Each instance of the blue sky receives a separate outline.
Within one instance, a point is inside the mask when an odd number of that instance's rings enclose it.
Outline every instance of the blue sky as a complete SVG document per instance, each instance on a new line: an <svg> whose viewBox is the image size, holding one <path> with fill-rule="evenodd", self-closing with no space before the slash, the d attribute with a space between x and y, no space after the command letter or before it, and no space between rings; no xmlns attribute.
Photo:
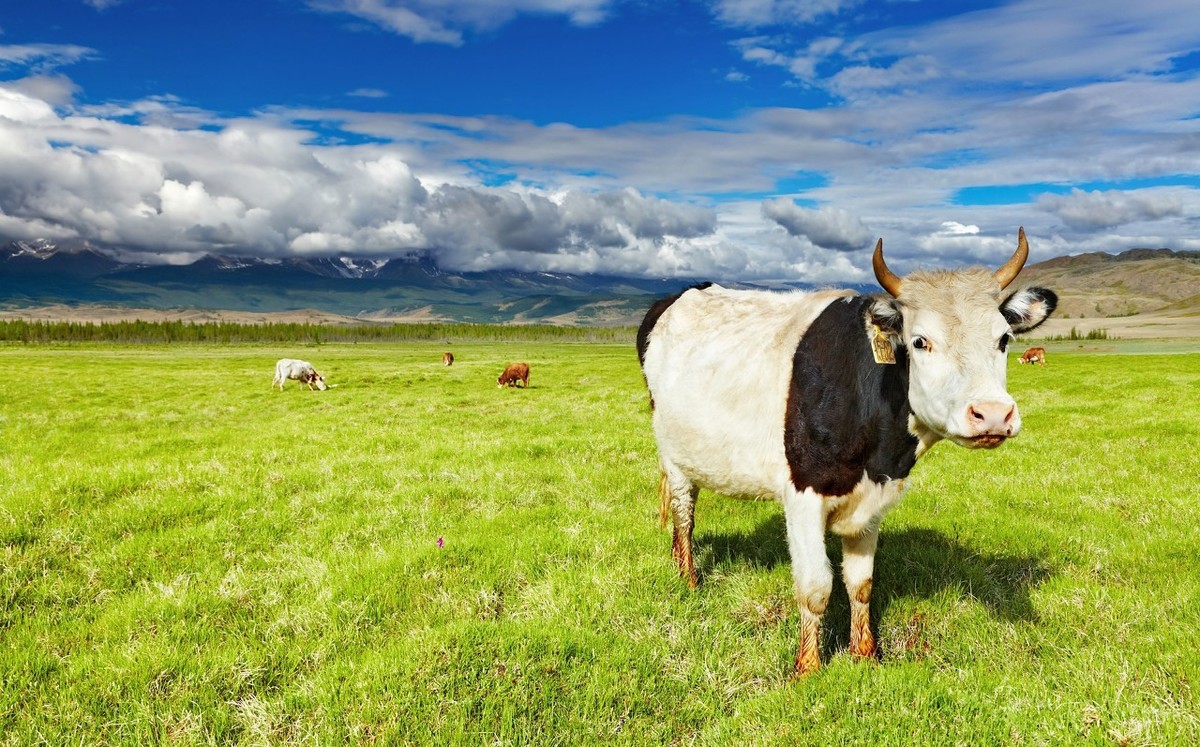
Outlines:
<svg viewBox="0 0 1200 747"><path fill-rule="evenodd" d="M1138 247L1200 248L1200 17L1193 0L950 2L826 0L712 0L705 2L586 0L239 0L38 0L0 9L0 238L86 242L135 258L184 262L208 252L235 255L389 257L428 251L444 266L719 278L860 282L870 280L870 249L880 236L895 268L1000 262L1012 251L1018 225L1029 233L1033 258Z"/></svg>

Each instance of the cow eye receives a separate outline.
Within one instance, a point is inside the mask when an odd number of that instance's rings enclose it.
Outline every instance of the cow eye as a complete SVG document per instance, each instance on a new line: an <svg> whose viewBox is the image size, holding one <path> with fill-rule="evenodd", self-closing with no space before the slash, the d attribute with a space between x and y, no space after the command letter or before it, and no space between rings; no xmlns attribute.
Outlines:
<svg viewBox="0 0 1200 747"><path fill-rule="evenodd" d="M931 348L929 341L925 338L921 336L917 336L912 339L912 345L913 349L929 351Z"/></svg>

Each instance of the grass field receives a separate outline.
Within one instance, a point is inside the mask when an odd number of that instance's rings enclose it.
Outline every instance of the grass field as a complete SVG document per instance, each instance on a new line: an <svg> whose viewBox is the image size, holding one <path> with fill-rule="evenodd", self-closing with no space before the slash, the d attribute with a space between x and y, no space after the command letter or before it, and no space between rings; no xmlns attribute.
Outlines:
<svg viewBox="0 0 1200 747"><path fill-rule="evenodd" d="M645 390L630 346L524 342L454 345L455 366L441 367L439 345L207 346L37 346L0 349L0 744L550 744L1175 745L1200 743L1200 495L1200 355L1099 355L1057 350L1046 368L1010 365L1010 388L1022 406L1026 432L994 453L940 445L916 466L906 498L885 522L876 566L874 611L883 661L855 664L846 653L849 608L839 585L826 620L821 673L790 682L798 626L780 507L701 494L696 536L701 588L690 592L674 571L668 532L658 531L655 456ZM336 389L271 391L273 361L284 356L310 359ZM531 389L496 389L495 378L511 359L531 362Z"/></svg>

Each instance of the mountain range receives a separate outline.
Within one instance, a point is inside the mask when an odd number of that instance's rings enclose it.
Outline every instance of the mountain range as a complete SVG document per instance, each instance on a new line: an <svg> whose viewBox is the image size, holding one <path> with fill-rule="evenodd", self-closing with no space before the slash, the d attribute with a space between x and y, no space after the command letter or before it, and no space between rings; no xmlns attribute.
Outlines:
<svg viewBox="0 0 1200 747"><path fill-rule="evenodd" d="M64 247L43 240L0 245L0 307L14 308L62 304L84 304L162 309L220 309L236 311L276 312L312 309L369 321L428 321L623 324L643 313L649 298L680 291L690 281L521 271L455 272L441 269L426 256L371 261L346 257L263 259L207 255L188 265L152 265L124 263L90 246Z"/></svg>
<svg viewBox="0 0 1200 747"><path fill-rule="evenodd" d="M60 304L155 309L201 309L269 313L312 309L363 321L439 321L600 325L637 324L651 299L675 292L701 279L657 279L502 270L460 273L442 269L427 256L386 259L326 258L261 259L207 255L188 265L153 265L122 262L90 245L60 246L47 240L15 241L0 245L0 309L32 308ZM1118 254L1095 253L1060 257L1026 267L1019 282L1043 285L1060 293L1060 316L1073 318L1123 316L1164 309L1178 313L1200 313L1200 252L1179 252L1168 249L1134 249ZM808 288L805 283L780 283L769 287ZM872 284L852 287L869 293L879 290ZM731 286L768 287L761 284L740 283Z"/></svg>

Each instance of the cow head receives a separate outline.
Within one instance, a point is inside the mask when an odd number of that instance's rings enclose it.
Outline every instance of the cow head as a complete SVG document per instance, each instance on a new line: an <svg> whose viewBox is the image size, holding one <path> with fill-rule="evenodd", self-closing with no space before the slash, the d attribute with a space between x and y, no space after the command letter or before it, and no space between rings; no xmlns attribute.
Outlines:
<svg viewBox="0 0 1200 747"><path fill-rule="evenodd" d="M999 270L971 269L956 271L915 272L901 279L890 271L883 259L881 239L876 246L873 261L877 280L890 296L876 301L871 308L870 323L896 347L906 347L909 371L908 398L912 414L909 427L924 443L944 438L964 446L994 448L1021 431L1021 419L1015 402L1006 389L1007 347L1013 336L1036 328L1052 313L1058 303L1056 293L1043 288L1025 288L1002 296L1002 291L1016 278L1028 256L1028 242L1021 228L1016 252Z"/></svg>
<svg viewBox="0 0 1200 747"><path fill-rule="evenodd" d="M324 391L328 389L328 387L322 375L314 370L311 371L309 380L310 386L315 385L318 390Z"/></svg>

